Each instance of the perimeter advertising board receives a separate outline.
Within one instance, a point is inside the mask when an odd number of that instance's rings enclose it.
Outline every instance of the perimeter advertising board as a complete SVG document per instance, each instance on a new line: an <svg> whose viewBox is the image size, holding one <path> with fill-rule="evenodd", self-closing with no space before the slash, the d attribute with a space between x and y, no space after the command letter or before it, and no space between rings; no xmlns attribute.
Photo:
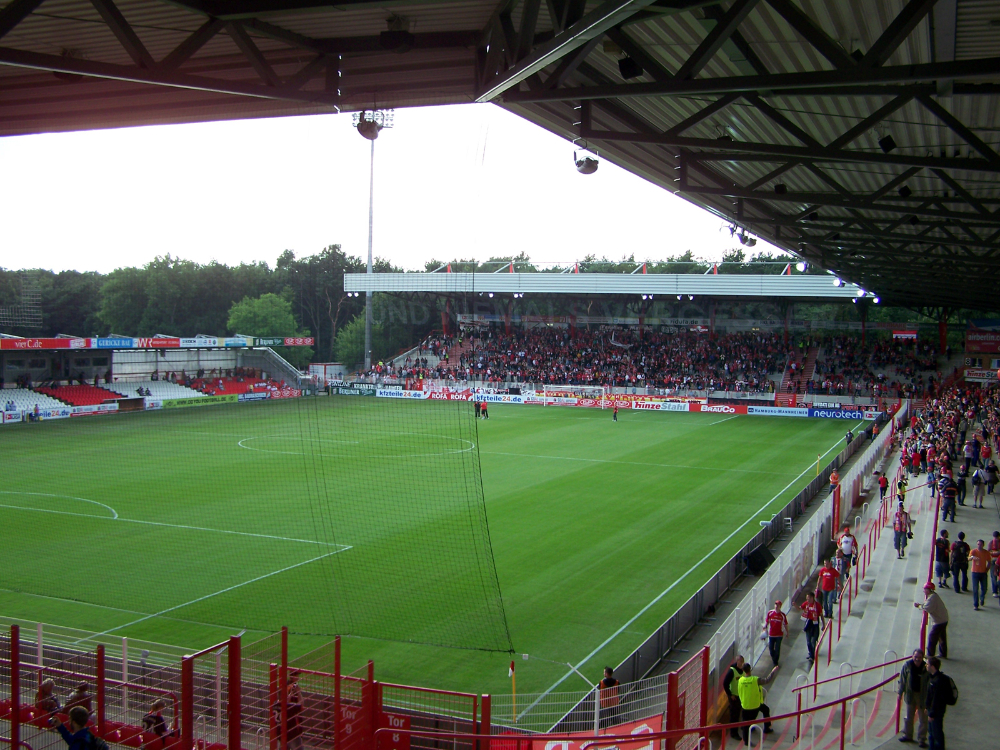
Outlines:
<svg viewBox="0 0 1000 750"><path fill-rule="evenodd" d="M373 397L376 396L376 389L373 385L365 384L358 384L353 386L336 386L333 390L336 395Z"/></svg>
<svg viewBox="0 0 1000 750"><path fill-rule="evenodd" d="M1000 331L977 329L973 328L966 331L966 340L965 349L966 353L975 354L996 354L1000 353Z"/></svg>
<svg viewBox="0 0 1000 750"><path fill-rule="evenodd" d="M709 413L731 415L744 414L748 414L751 407L744 405L712 404L706 404L694 403L690 405L690 411L695 412Z"/></svg>
<svg viewBox="0 0 1000 750"><path fill-rule="evenodd" d="M818 409L814 408L808 410L808 416L815 418L840 419L845 419L858 420L863 418L865 412L858 410L828 409Z"/></svg>
<svg viewBox="0 0 1000 750"><path fill-rule="evenodd" d="M163 408L178 408L204 406L223 403L236 403L238 400L238 394L227 394L223 395L196 397L192 398L165 400L162 403Z"/></svg>
<svg viewBox="0 0 1000 750"><path fill-rule="evenodd" d="M796 407L753 406L747 406L747 414L775 416L802 417L806 417L810 416L808 408Z"/></svg>
<svg viewBox="0 0 1000 750"><path fill-rule="evenodd" d="M390 387L385 388L379 388L376 393L377 397L384 398L411 399L425 399L428 395L423 391L409 391L401 389L396 390Z"/></svg>
<svg viewBox="0 0 1000 750"><path fill-rule="evenodd" d="M991 383L998 380L998 371L988 369L965 367L964 377L966 381L986 383Z"/></svg>

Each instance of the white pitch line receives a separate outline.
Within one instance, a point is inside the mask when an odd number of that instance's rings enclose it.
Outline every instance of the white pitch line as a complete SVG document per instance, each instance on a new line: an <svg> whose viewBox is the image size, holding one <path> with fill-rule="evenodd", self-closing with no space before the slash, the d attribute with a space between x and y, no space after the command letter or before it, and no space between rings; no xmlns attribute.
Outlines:
<svg viewBox="0 0 1000 750"><path fill-rule="evenodd" d="M731 420L736 418L741 415L734 415L721 420L715 422L709 423L704 426L710 426L720 424Z"/></svg>
<svg viewBox="0 0 1000 750"><path fill-rule="evenodd" d="M807 468L731 533L697 563L690 568L630 619L561 678L537 697L535 701L519 714L519 718L525 715L547 695L603 649L652 607L703 564L760 514L803 476L814 468L811 463ZM838 439L820 458L825 456L838 447L842 439Z"/></svg>
<svg viewBox="0 0 1000 750"><path fill-rule="evenodd" d="M713 470L713 467L665 464L644 462L622 461L590 458L513 453L489 451L480 451L481 454L531 458L550 459L599 463L666 468L688 469L706 471ZM749 470L728 468L724 471L731 472L762 474L778 476L786 476L791 472L773 472L757 470Z"/></svg>
<svg viewBox="0 0 1000 750"><path fill-rule="evenodd" d="M5 508L33 512L38 512L111 521L189 530L194 530L259 538L281 541L286 541L349 549L351 545L333 543L240 531L152 521L138 519L122 518L110 507L94 501L85 501L95 503L111 510L115 515L111 517L52 509L38 508L4 504L0 504L0 508ZM38 495L43 493L21 493L9 491L5 492L0 490L0 494L15 494ZM58 495L47 495L51 497L69 497ZM85 500L79 497L70 499Z"/></svg>
<svg viewBox="0 0 1000 750"><path fill-rule="evenodd" d="M114 632L166 614L254 583L303 566L341 552L346 549L338 549L310 559L257 577L181 604L173 606L156 613L148 615L128 623L97 633L89 635L77 643Z"/></svg>
<svg viewBox="0 0 1000 750"><path fill-rule="evenodd" d="M110 506L100 502L84 498L46 493L19 491L0 491L0 494L9 495L21 495L69 499L89 503L100 506L108 510L112 513L112 520L118 519L118 514L116 510ZM2 506L5 507L18 507L16 506Z"/></svg>

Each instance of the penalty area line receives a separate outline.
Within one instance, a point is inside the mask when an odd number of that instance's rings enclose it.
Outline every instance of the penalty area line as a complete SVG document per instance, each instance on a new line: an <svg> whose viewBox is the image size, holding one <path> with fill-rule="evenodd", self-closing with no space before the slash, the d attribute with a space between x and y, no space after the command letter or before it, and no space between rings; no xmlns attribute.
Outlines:
<svg viewBox="0 0 1000 750"><path fill-rule="evenodd" d="M595 656L677 586L698 569L735 536L763 512L776 500L813 468L811 463L801 473L739 526L695 564L691 567L597 647L573 667L562 677L542 693L526 708L519 714L519 718L523 717L546 696ZM839 446L842 439L838 439L820 458L824 457Z"/></svg>
<svg viewBox="0 0 1000 750"><path fill-rule="evenodd" d="M342 549L338 549L324 554L251 579L228 587L223 589L165 609L104 631L90 635L86 638L78 640L75 644L117 631L169 613L260 581L309 564L352 548L350 545Z"/></svg>

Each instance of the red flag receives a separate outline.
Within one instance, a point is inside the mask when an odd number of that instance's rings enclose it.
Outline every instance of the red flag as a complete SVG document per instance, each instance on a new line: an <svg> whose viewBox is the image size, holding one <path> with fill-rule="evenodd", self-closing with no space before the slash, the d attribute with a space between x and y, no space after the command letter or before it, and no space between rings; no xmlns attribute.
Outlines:
<svg viewBox="0 0 1000 750"><path fill-rule="evenodd" d="M508 677L513 677L515 673L515 664L513 660L512 660L510 664Z"/></svg>
<svg viewBox="0 0 1000 750"><path fill-rule="evenodd" d="M451 264L450 263L447 265L447 269L446 271L447 273L451 273L452 272L451 268Z"/></svg>

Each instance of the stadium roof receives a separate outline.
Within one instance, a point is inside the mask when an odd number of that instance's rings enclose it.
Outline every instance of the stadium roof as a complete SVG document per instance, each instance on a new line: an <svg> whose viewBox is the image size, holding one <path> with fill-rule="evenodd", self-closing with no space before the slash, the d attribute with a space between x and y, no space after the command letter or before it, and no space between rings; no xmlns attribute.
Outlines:
<svg viewBox="0 0 1000 750"><path fill-rule="evenodd" d="M1000 269L1000 155L997 151L1000 105L1000 0L726 0L500 0L146 0L8 0L0 11L0 134L310 113L491 100L748 229L798 255L878 293L888 302L920 308L995 308L995 280Z"/></svg>
<svg viewBox="0 0 1000 750"><path fill-rule="evenodd" d="M741 274L723 275L703 274L503 273L409 273L345 274L344 291L371 292L426 292L443 294L506 293L552 294L586 296L603 295L661 295L665 299L672 295L695 295L701 297L734 298L763 297L784 299L846 301L858 298L858 287L851 284L835 287L833 277L826 275L757 275Z"/></svg>

